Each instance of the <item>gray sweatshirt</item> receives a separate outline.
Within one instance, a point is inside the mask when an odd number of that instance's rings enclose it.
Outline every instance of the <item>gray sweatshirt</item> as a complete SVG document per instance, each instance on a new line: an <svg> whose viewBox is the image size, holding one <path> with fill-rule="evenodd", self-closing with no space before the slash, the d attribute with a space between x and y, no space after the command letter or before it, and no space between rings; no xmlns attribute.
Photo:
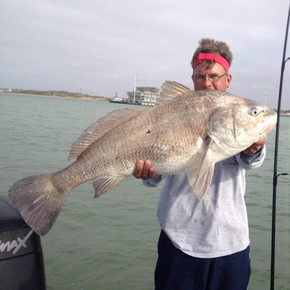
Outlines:
<svg viewBox="0 0 290 290"><path fill-rule="evenodd" d="M215 164L215 168L213 178L208 191L204 198L200 200L194 195L188 182L186 173L182 173L177 175L163 176L159 176L143 182L145 186L155 187L165 178L164 184L162 188L158 205L157 215L159 220L159 224L176 248L191 256L201 258L212 258L229 255L243 250L250 244L249 235L248 222L246 206L244 198L246 188L245 171L260 167L265 158L266 152L265 145L261 150L252 155L246 155L242 153Z"/></svg>

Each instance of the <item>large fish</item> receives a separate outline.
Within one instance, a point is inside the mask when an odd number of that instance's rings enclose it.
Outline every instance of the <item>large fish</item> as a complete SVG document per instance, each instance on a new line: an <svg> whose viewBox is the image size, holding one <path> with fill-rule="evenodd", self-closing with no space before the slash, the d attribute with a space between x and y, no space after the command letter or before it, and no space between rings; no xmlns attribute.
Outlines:
<svg viewBox="0 0 290 290"><path fill-rule="evenodd" d="M193 91L175 82L167 82L163 84L160 98L156 106L143 111L128 109L114 111L98 121L87 129L72 146L69 157L74 162L66 168L60 171L48 174L32 176L18 181L9 189L9 197L19 210L23 218L30 227L40 235L44 235L49 231L56 219L63 203L69 192L78 185L92 179L96 198L114 187L127 176L132 175L137 159L151 160L157 174L166 175L187 172L189 182L195 194L200 199L204 196L211 182L215 163L241 152L276 126L276 113L264 105L220 91Z"/></svg>

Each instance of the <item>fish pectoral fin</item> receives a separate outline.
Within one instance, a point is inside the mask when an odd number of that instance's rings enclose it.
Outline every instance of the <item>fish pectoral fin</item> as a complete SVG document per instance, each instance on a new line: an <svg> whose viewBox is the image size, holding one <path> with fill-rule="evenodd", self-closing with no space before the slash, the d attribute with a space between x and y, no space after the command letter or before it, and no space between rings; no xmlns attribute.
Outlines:
<svg viewBox="0 0 290 290"><path fill-rule="evenodd" d="M214 164L211 157L212 155L211 146L213 142L212 138L207 140L207 145L206 152L199 167L197 166L189 168L187 171L188 180L192 188L194 193L200 201L203 197L204 197L211 183L213 174L214 172Z"/></svg>
<svg viewBox="0 0 290 290"><path fill-rule="evenodd" d="M94 197L96 198L113 188L120 182L124 179L125 179L125 176L100 176L102 177L98 177L93 183L95 193Z"/></svg>
<svg viewBox="0 0 290 290"><path fill-rule="evenodd" d="M194 193L200 201L203 197L204 197L211 183L212 178L214 170L214 165L212 165L206 169L200 169L196 177L196 170L191 171L191 169L187 170L187 174L189 182L192 188Z"/></svg>

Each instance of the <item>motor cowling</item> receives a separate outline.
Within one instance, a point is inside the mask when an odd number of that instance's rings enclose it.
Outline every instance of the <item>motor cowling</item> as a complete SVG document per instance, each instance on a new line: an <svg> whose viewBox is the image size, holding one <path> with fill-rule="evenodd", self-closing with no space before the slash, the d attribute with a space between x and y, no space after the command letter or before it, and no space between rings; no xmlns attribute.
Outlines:
<svg viewBox="0 0 290 290"><path fill-rule="evenodd" d="M16 208L9 199L8 197L0 196L0 289L22 289L27 289L31 290L35 289L40 290L46 289L43 256L40 237L35 233L32 230L24 221Z"/></svg>

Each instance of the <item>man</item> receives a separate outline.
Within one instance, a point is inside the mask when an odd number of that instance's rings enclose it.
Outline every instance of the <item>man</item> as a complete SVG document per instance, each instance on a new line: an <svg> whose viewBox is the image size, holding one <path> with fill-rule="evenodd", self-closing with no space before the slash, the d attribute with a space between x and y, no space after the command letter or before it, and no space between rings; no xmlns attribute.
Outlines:
<svg viewBox="0 0 290 290"><path fill-rule="evenodd" d="M245 192L245 170L258 168L262 163L265 157L265 137L261 139L239 154L216 164L212 181L207 193L202 200L198 200L192 192L185 173L169 176L157 176L155 170L151 165L150 160L138 160L134 172L135 178L142 178L144 184L150 187L156 187L164 178L165 180L160 196L157 213L161 229L158 245L158 258L155 271L155 289L195 289L199 290L206 289L246 289L250 278L249 233L246 207L244 198ZM208 39L202 39L193 56L191 63L193 70L192 78L195 90L220 90L225 91L230 85L232 78L228 71L232 61L232 54L226 43ZM191 192L191 200L187 198Z"/></svg>

